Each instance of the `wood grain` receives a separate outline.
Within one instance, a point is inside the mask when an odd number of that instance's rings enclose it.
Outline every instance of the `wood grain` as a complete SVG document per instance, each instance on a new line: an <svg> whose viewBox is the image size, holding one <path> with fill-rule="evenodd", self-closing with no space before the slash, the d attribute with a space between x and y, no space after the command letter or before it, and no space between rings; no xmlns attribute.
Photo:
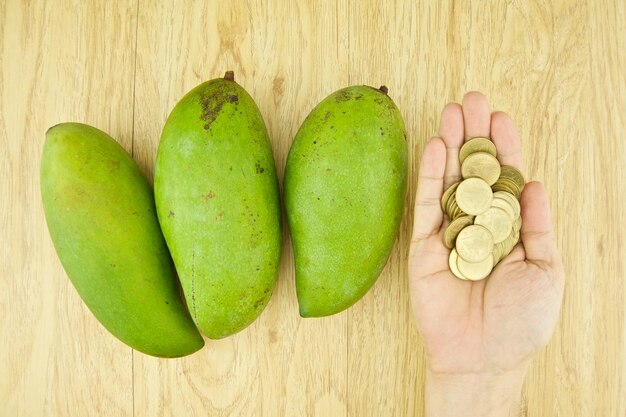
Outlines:
<svg viewBox="0 0 626 417"><path fill-rule="evenodd" d="M127 150L131 150L134 54L137 4L110 4L106 1L83 2L61 1L54 4L14 0L0 4L0 71L0 151L2 166L0 222L5 249L1 251L0 318L3 339L0 351L0 416L73 415L133 416L132 350L114 339L89 312L66 277L48 236L39 194L39 163L45 132L49 127L63 121L78 121L96 125L112 134Z"/></svg>
<svg viewBox="0 0 626 417"><path fill-rule="evenodd" d="M419 416L423 411L424 352L409 307L406 265L418 164L425 141L437 132L439 112L448 101L459 101L467 90L485 91L494 109L507 111L517 122L522 136L527 177L544 182L550 195L559 246L568 272L563 312L554 338L533 364L523 389L523 416L626 416L626 234L621 224L626 217L626 142L622 137L626 127L626 4L617 0L460 2L456 1L257 1L201 2L132 0L78 2L67 0L48 2L9 0L0 4L0 226L6 247L0 254L0 325L4 339L0 347L0 416L70 415L141 416ZM209 341L204 349L190 357L173 360L155 359L131 350L110 336L90 314L65 276L48 236L39 195L39 159L46 128L63 121L84 121L108 132L128 150L151 179L160 132L171 107L191 88L230 69L256 100L268 126L280 180L294 133L313 106L332 91L350 84L387 85L406 121L411 171L403 226L390 259L378 282L360 302L342 314L322 319L301 319L297 312L292 255L286 227L280 277L269 305L254 325L227 340Z"/></svg>

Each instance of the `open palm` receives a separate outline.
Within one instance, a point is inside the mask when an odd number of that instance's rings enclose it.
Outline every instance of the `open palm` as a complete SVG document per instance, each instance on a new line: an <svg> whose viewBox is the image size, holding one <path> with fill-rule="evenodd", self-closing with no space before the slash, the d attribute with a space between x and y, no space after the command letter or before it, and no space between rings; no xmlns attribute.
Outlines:
<svg viewBox="0 0 626 417"><path fill-rule="evenodd" d="M411 300L418 327L426 348L429 368L432 372L450 374L495 374L524 367L532 356L547 343L555 327L561 303L564 284L563 268L555 244L547 195L541 184L536 182L527 183L521 197L522 219L521 240L509 255L498 264L487 279L475 282L460 280L451 273L448 266L449 250L443 245L443 232L448 223L440 207L441 194L448 186L461 179L458 152L465 140L474 137L491 137L497 148L500 164L513 166L524 172L519 135L512 121L506 114L499 112L491 114L486 98L480 93L473 92L465 95L462 106L454 103L445 107L441 116L440 137L432 138L426 146L421 163L415 206L414 228L409 259L409 275Z"/></svg>

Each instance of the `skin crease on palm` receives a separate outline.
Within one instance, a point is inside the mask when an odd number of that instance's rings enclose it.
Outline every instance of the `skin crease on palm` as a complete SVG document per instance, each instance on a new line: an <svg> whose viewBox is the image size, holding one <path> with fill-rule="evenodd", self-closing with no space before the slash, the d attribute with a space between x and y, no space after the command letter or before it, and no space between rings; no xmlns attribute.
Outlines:
<svg viewBox="0 0 626 417"><path fill-rule="evenodd" d="M550 210L546 191L539 182L527 182L521 197L522 217L521 241L510 254L497 265L487 279L475 282L460 280L451 273L448 266L449 251L443 244L442 236L448 222L439 205L444 189L460 179L459 149L467 139L478 136L490 137L497 147L498 159L502 165L512 165L525 174L519 133L509 116L501 112L491 113L485 96L474 91L465 95L462 104L453 103L446 106L441 115L439 137L432 138L426 145L421 163L416 197L413 233L409 257L409 276L411 301L418 328L425 346L429 374L440 376L456 376L489 377L516 372L523 376L531 358L548 342L556 326L564 289L564 273L553 232Z"/></svg>

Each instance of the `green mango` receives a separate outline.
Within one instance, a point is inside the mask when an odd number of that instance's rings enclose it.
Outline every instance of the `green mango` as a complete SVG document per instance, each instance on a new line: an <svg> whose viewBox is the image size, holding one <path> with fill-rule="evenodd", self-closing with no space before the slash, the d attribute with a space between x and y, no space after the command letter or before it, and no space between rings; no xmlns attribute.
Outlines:
<svg viewBox="0 0 626 417"><path fill-rule="evenodd" d="M331 315L346 309L360 299L376 281L388 259L396 237L402 217L407 183L407 148L403 122L400 112L387 93L386 87L351 86L337 91L326 98L313 109L301 126L295 137L287 159L284 183L285 208L294 250L297 294L301 317L315 317Z"/></svg>
<svg viewBox="0 0 626 417"><path fill-rule="evenodd" d="M202 333L213 339L224 338L245 328L258 317L268 302L276 282L281 254L281 215L278 185L272 151L263 119L253 99L235 80L231 71L225 77L205 82L188 92L176 105L167 119L160 140L155 169L155 196L158 215L165 238L175 263L192 317Z"/></svg>
<svg viewBox="0 0 626 417"><path fill-rule="evenodd" d="M110 136L94 127L77 123L62 123L48 130L43 151L40 175L41 191L46 220L55 248L65 270L82 299L98 320L117 338L138 351L158 357L177 357L192 354L205 344L182 301L171 259L159 227L152 190L146 178L126 151Z"/></svg>

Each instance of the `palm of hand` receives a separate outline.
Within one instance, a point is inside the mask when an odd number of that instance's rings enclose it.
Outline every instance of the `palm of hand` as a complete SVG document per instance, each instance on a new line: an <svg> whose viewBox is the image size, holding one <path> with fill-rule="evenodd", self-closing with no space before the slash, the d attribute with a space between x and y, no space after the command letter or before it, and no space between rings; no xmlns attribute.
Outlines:
<svg viewBox="0 0 626 417"><path fill-rule="evenodd" d="M548 341L555 327L563 293L563 272L552 233L549 206L545 192L539 183L528 183L522 195L522 240L506 258L499 263L486 280L475 282L458 280L450 271L448 265L449 250L443 245L443 232L446 226L439 202L444 189L459 178L458 148L462 145L464 137L491 136L497 147L501 163L522 168L519 137L511 120L501 112L491 116L485 97L476 93L470 93L464 99L463 106L449 104L443 112L440 132L442 137L431 140L425 150L421 167L414 222L414 231L409 259L409 274L412 304L419 330L423 338L429 361L429 367L434 372L460 374L500 373L522 366Z"/></svg>

